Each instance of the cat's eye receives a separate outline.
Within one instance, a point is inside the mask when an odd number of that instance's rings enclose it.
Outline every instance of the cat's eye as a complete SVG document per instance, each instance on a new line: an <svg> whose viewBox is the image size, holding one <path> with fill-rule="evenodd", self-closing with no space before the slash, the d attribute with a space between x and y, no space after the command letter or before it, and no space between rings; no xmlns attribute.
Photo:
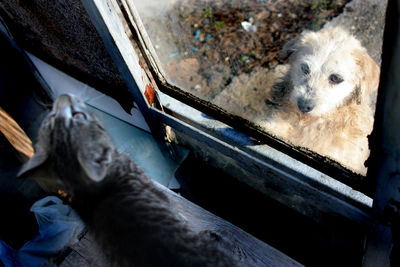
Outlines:
<svg viewBox="0 0 400 267"><path fill-rule="evenodd" d="M300 66L301 68L301 72L302 70L303 74L307 75L310 74L310 69L308 64L304 63L303 62Z"/></svg>
<svg viewBox="0 0 400 267"><path fill-rule="evenodd" d="M82 120L86 119L86 114L82 112L73 112L72 115L74 119L77 119Z"/></svg>
<svg viewBox="0 0 400 267"><path fill-rule="evenodd" d="M329 77L329 82L332 84L338 84L344 81L343 80L343 79L340 75L336 74L331 74Z"/></svg>

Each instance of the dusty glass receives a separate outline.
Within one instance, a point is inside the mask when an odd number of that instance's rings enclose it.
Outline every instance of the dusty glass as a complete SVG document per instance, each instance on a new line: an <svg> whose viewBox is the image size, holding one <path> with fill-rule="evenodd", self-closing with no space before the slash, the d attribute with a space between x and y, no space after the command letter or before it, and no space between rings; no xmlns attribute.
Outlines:
<svg viewBox="0 0 400 267"><path fill-rule="evenodd" d="M228 112L253 122L267 132L295 146L303 147L327 157L360 174L367 173L363 163L369 154L367 136L372 128L376 92L371 92L367 112L367 121L358 123L368 125L346 131L341 123L339 111L347 115L354 111L336 109L356 100L358 92L349 89L346 96L338 96L338 88L354 78L346 75L332 66L323 83L307 87L314 94L315 87L328 87L337 93L326 92L324 97L334 108L328 112L317 112L318 104L305 97L296 98L293 112L286 108L291 102L280 99L281 95L293 90L294 68L298 68L298 79L320 75L311 62L295 62L294 56L281 57L286 43L300 37L306 31L318 31L327 25L340 26L361 41L361 46L367 45L367 52L379 66L380 62L380 51L386 1L372 1L368 4L355 0L351 1L341 0L324 1L318 0L217 0L213 1L201 0L159 0L149 1L133 0L149 37L164 74L169 83L194 96L214 104ZM357 65L357 58L352 61L346 55L355 54L346 50L342 55L349 64ZM273 119L279 112L287 115L280 115L278 122ZM346 88L356 88L358 84L354 82ZM358 115L358 104L354 102L356 110L354 116ZM348 72L353 72L354 67L349 67ZM321 37L320 43L326 42ZM341 138L346 135L344 143ZM354 154L345 151L356 151ZM374 72L379 73L379 67ZM320 50L326 50L323 46Z"/></svg>

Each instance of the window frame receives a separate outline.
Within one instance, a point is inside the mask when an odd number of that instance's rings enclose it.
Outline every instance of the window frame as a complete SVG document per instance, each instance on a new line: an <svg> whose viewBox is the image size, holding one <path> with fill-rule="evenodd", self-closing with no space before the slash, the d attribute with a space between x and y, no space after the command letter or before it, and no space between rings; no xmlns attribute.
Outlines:
<svg viewBox="0 0 400 267"><path fill-rule="evenodd" d="M127 26L131 32L133 40L138 44L138 52L143 54L143 59L149 67L148 71L157 87L162 92L214 118L227 124L245 134L253 138L258 142L272 147L279 150L304 163L330 176L334 176L336 180L338 180L356 189L364 192L371 197L372 193L372 188L371 184L363 182L365 177L348 169L335 160L328 158L303 147L296 147L263 130L255 123L249 120L234 114L228 112L221 107L198 97L176 86L169 83L158 59L157 54L147 33L139 14L134 5L132 0L117 0L124 18Z"/></svg>
<svg viewBox="0 0 400 267"><path fill-rule="evenodd" d="M157 60L151 56L154 51L146 45L146 38L140 30L144 26L131 16L136 12L130 0L82 0L85 7L92 21L145 118L153 134L161 139L169 136L164 126L168 125L177 133L179 141L190 147L204 158L208 157L210 163L232 172L233 176L287 206L321 223L327 222L338 217L347 219L367 230L374 224L371 215L372 199L358 189L366 190L355 183L343 182L351 177L356 182L360 177L339 166L335 162L314 154L311 158L309 151L297 150L261 131L250 122L227 113L220 108L167 84L162 75L162 70L157 68ZM220 129L230 129L248 140L258 139L266 142L261 145L256 142L251 146L233 138ZM148 93L155 95L154 102L149 103ZM213 117L214 119L204 118L203 113ZM151 67L143 67L144 63ZM139 52L143 55L144 59L140 57Z"/></svg>

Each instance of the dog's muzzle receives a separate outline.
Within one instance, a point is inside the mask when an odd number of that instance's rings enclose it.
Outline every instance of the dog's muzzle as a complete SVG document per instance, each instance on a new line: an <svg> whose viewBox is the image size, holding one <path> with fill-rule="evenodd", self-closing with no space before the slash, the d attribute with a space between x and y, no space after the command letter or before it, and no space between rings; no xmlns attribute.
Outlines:
<svg viewBox="0 0 400 267"><path fill-rule="evenodd" d="M299 109L302 113L307 113L313 110L315 106L315 101L311 99L299 98L297 102L297 105Z"/></svg>

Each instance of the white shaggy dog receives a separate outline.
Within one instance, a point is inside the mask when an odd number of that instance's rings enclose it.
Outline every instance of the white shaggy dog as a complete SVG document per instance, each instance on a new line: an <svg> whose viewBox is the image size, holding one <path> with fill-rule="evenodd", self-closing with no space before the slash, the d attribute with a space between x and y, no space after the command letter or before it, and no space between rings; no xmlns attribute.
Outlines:
<svg viewBox="0 0 400 267"><path fill-rule="evenodd" d="M298 38L285 45L282 55L289 58L288 68L282 79L273 86L266 99L267 108L266 117L262 125L270 132L294 145L304 147L337 161L356 172L365 175L367 170L364 164L369 155L368 141L367 136L372 131L376 92L378 87L380 70L378 66L368 54L359 41L340 27L327 27L317 32L306 31Z"/></svg>

